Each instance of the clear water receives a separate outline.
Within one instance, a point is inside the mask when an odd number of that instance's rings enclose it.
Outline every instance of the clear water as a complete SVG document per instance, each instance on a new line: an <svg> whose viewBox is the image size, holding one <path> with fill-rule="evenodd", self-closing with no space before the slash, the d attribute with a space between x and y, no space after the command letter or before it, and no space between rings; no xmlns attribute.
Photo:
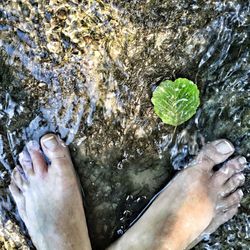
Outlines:
<svg viewBox="0 0 250 250"><path fill-rule="evenodd" d="M250 158L250 142L249 19L250 2L237 0L227 1L160 1L156 0L140 1L59 1L42 1L30 0L16 1L0 0L0 184L0 210L2 221L1 234L5 234L5 239L14 238L14 245L24 247L26 243L32 247L7 188L11 171L17 162L17 156L26 142L31 139L39 139L44 133L51 131L59 133L69 145L83 188L87 218L94 249L102 249L123 233L155 194L167 183L177 170L182 169L198 151L204 142L219 138L228 138L236 145L236 153ZM201 92L202 104L195 117L177 129L177 135L173 143L171 143L174 128L164 125L154 114L150 100L154 89L161 80L178 78L186 77L197 83ZM198 246L197 249L249 249L250 212L249 187L249 170L246 171L245 197L238 215L209 238Z"/></svg>

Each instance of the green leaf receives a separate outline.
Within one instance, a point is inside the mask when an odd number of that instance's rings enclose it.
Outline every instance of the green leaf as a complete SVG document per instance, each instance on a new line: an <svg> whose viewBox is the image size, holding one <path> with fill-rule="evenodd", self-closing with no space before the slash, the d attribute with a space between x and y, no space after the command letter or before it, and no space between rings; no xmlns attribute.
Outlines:
<svg viewBox="0 0 250 250"><path fill-rule="evenodd" d="M170 125L177 126L183 123L191 118L195 114L197 109L200 104L199 91L196 84L189 80L185 78L177 78L174 82L169 80L164 81L157 87L153 93L153 96L151 100L154 105L154 110L157 115L161 118L163 122Z"/></svg>

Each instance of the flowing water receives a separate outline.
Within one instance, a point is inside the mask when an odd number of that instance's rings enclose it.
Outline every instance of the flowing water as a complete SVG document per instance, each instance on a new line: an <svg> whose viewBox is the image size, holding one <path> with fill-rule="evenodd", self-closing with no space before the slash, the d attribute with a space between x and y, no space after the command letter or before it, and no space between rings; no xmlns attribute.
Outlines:
<svg viewBox="0 0 250 250"><path fill-rule="evenodd" d="M1 219L0 242L2 249L30 249L32 245L24 226L21 222L8 188L11 172L18 160L17 156L26 142L31 139L39 139L41 135L49 131L59 133L69 145L82 186L89 229L94 249L103 249L125 232L129 225L157 192L171 179L176 171L183 168L194 156L205 142L220 138L229 138L236 147L236 155L241 154L250 159L250 117L249 44L250 2L246 0L218 1L214 0L173 0L169 1L151 0L115 1L107 0L39 0L0 0L0 193L0 207ZM196 82L201 92L202 104L194 118L177 128L175 142L171 144L174 128L163 124L154 114L151 102L152 91L164 79L174 79L178 77L186 77ZM239 214L195 248L200 249L249 249L250 241L250 171L245 169L246 183L244 187L245 196Z"/></svg>

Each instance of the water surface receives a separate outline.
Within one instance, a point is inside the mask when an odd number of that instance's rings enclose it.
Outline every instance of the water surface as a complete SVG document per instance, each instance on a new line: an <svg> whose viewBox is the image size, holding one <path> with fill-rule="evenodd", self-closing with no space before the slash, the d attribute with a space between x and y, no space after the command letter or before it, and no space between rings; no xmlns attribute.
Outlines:
<svg viewBox="0 0 250 250"><path fill-rule="evenodd" d="M69 145L82 185L90 234L94 249L102 249L124 233L130 224L150 200L173 176L176 170L182 169L194 156L205 142L220 138L230 139L236 147L236 155L241 154L250 159L249 29L249 12L250 2L237 0L229 1L160 1L156 0L140 1L59 1L49 1L23 0L22 2L14 1L0 1L0 180L1 244L6 246L11 245L24 249L32 246L7 188L12 170L17 162L17 156L26 142L31 139L39 139L41 135L49 131L59 133ZM174 79L178 77L186 77L196 82L201 92L202 104L195 117L178 127L175 141L171 144L174 128L163 124L155 115L150 100L154 89L164 79ZM196 249L248 249L250 237L249 169L246 170L245 197L238 215L204 242L199 245Z"/></svg>

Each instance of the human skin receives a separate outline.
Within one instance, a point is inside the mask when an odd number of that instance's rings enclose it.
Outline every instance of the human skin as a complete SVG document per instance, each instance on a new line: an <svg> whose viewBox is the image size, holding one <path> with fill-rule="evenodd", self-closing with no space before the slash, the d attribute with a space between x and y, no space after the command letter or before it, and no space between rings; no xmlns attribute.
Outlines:
<svg viewBox="0 0 250 250"><path fill-rule="evenodd" d="M161 250L174 250L189 249L200 241L205 234L209 234L213 232L222 224L229 220L237 213L238 207L243 196L242 190L237 188L243 184L245 179L244 175L240 173L244 168L247 160L243 157L237 157L225 162L222 168L218 172L213 170L214 166L223 162L234 153L234 147L228 140L218 140L204 146L196 158L186 169L182 171L169 183L139 220L117 241L108 250L148 250L152 249Z"/></svg>
<svg viewBox="0 0 250 250"><path fill-rule="evenodd" d="M234 151L233 145L228 140L218 140L204 146L196 158L186 169L182 171L172 180L138 221L118 240L108 248L121 250L132 249L139 250L188 249L199 241L204 233L211 233L236 214L243 194L241 190L237 188L244 183L244 176L241 172L244 168L246 161L244 157L237 157L227 161L219 171L214 172L213 167L217 164L224 162ZM53 134L47 134L41 138L40 144L35 141L30 141L20 155L19 159L21 166L17 166L13 171L10 189L18 208L19 213L27 228L34 244L40 250L52 250L56 249L65 250L86 250L91 249L81 195L73 166L68 149L60 137ZM47 164L43 154L45 154L52 164Z"/></svg>

